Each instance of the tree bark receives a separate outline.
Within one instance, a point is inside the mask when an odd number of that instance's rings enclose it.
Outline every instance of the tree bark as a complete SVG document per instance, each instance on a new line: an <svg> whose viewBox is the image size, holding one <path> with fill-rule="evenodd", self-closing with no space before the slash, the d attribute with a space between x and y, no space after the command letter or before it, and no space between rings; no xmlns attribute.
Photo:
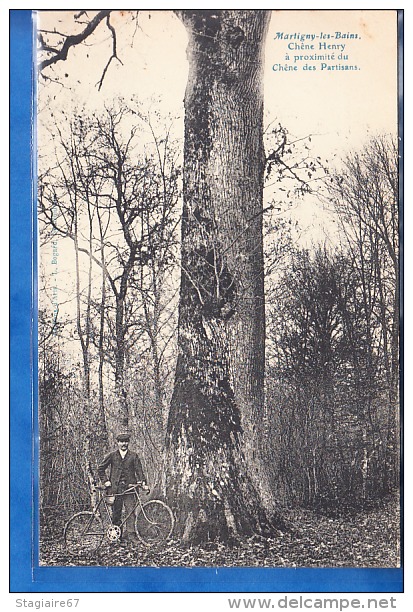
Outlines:
<svg viewBox="0 0 413 612"><path fill-rule="evenodd" d="M262 213L264 159L263 136L263 98L262 85L263 49L270 16L268 11L218 10L190 11L177 12L188 31L189 78L185 98L184 196L182 224L182 267L178 330L178 357L167 430L167 461L166 488L169 501L177 513L177 527L184 540L196 541L260 532L270 527L262 501L270 495L262 495L266 480L261 457L260 423L264 413L264 345L265 331Z"/></svg>

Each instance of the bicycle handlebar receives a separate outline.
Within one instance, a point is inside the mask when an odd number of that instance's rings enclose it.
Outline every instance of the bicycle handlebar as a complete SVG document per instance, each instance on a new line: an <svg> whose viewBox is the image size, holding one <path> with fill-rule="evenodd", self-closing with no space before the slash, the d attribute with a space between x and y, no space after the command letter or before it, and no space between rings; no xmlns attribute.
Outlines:
<svg viewBox="0 0 413 612"><path fill-rule="evenodd" d="M126 493L128 493L135 492L137 488L145 489L147 494L149 494L150 490L148 486L147 488L142 481L140 481L136 483L129 483L128 487L123 493L119 494L113 494L116 495L122 495ZM95 485L95 490L97 490L105 492L108 488L102 485Z"/></svg>

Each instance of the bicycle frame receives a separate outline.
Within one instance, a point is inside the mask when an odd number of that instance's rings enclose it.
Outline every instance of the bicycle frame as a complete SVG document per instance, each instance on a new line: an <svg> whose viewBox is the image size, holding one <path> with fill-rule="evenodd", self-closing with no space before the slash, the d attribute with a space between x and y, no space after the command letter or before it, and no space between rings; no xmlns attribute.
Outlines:
<svg viewBox="0 0 413 612"><path fill-rule="evenodd" d="M113 495L115 497L121 497L125 495L135 495L136 499L136 502L133 508L120 524L119 527L122 528L126 522L136 511L139 505L145 518L145 519L151 522L146 515L143 509L143 505L140 497L136 487L130 487L122 493L118 493ZM110 504L108 504L104 494L100 488L95 489L99 491L99 495L100 499L95 507L92 511L94 516L99 516L99 509L103 502L104 507L111 526L114 526L112 519L112 513L110 509Z"/></svg>

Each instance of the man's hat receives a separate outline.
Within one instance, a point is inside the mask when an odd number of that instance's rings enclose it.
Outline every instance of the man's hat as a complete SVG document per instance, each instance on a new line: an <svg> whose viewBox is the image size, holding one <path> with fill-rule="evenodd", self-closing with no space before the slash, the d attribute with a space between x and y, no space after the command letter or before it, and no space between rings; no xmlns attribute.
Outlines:
<svg viewBox="0 0 413 612"><path fill-rule="evenodd" d="M129 432L119 432L116 437L116 440L120 442L129 441L131 436Z"/></svg>

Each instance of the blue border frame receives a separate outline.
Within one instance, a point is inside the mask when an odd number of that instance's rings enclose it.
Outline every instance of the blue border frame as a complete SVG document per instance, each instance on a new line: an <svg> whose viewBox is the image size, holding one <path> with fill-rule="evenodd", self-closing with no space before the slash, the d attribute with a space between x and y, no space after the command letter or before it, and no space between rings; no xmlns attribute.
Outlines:
<svg viewBox="0 0 413 612"><path fill-rule="evenodd" d="M32 125L32 24L31 11L10 11L10 395L11 399L10 408L10 584L12 588L28 588L31 581L32 501L32 356L31 352L32 290L32 174L31 151Z"/></svg>
<svg viewBox="0 0 413 612"><path fill-rule="evenodd" d="M403 569L320 568L154 568L38 567L36 549L36 528L33 489L33 448L32 431L32 397L33 379L36 373L35 350L32 346L32 334L36 327L36 312L33 296L33 271L36 267L36 252L33 198L34 182L32 178L33 101L32 14L31 10L10 10L10 229L10 448L10 591L14 593L23 592L280 592L359 592L396 593L403 592Z"/></svg>

